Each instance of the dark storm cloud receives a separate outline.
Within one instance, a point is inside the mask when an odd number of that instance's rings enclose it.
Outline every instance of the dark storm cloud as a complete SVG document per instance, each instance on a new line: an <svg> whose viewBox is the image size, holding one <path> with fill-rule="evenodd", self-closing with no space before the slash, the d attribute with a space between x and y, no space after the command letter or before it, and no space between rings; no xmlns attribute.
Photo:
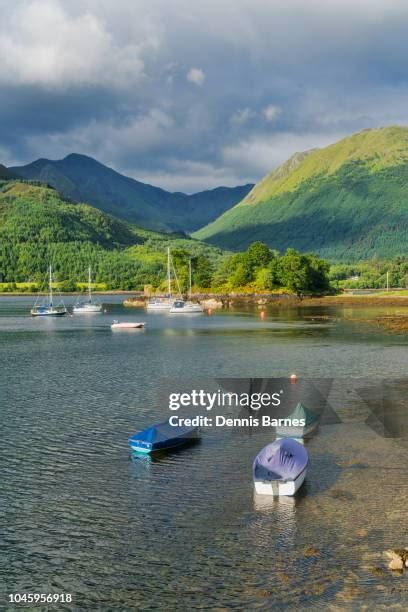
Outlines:
<svg viewBox="0 0 408 612"><path fill-rule="evenodd" d="M21 0L15 3L0 0L0 155L2 163L26 162L38 157L59 158L73 151L89 154L127 174L173 189L195 190L201 188L256 180L295 151L327 144L347 134L366 127L408 122L408 72L406 68L408 7L404 0L331 0L291 0L208 0L199 4L190 1L102 0Z"/></svg>

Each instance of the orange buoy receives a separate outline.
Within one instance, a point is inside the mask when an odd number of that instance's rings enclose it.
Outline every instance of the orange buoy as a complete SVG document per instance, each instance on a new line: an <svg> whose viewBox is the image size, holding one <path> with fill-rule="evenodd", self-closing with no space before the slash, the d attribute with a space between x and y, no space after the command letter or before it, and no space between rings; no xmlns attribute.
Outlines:
<svg viewBox="0 0 408 612"><path fill-rule="evenodd" d="M265 311L261 311L260 314L261 319L264 319L266 315Z"/></svg>
<svg viewBox="0 0 408 612"><path fill-rule="evenodd" d="M210 308L208 308L208 315L210 315L211 317L212 313L212 309Z"/></svg>
<svg viewBox="0 0 408 612"><path fill-rule="evenodd" d="M296 383L298 379L296 374L292 373L294 374L291 374L290 379L291 383Z"/></svg>

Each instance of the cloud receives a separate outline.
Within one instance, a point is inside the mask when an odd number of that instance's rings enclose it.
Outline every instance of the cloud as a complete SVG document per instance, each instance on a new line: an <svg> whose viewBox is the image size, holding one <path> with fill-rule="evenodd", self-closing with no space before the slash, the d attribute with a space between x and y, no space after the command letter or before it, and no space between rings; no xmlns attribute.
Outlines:
<svg viewBox="0 0 408 612"><path fill-rule="evenodd" d="M296 151L321 146L363 128L396 123L408 124L408 79L405 59L408 53L408 3L404 0L331 0L291 0L207 0L203 2L157 0L149 3L144 0L22 0L16 2L0 1L0 163L28 162L39 157L61 157L73 151L88 154L132 176L157 180L159 185L183 189L204 188L218 181L228 184L255 181Z"/></svg>
<svg viewBox="0 0 408 612"><path fill-rule="evenodd" d="M223 165L230 168L235 168L236 173L247 172L251 176L263 177L296 152L306 151L313 148L326 146L340 139L343 134L336 133L328 134L312 133L299 134L288 132L282 132L269 135L257 135L239 141L222 149L222 155Z"/></svg>
<svg viewBox="0 0 408 612"><path fill-rule="evenodd" d="M166 171L148 172L130 168L127 169L127 174L150 184L159 185L170 191L182 191L186 193L194 193L206 189L212 189L221 186L228 186L232 187L241 184L246 184L251 182L249 176L243 178L232 169L221 167L215 164L199 162L189 160L169 159L169 169Z"/></svg>
<svg viewBox="0 0 408 612"><path fill-rule="evenodd" d="M46 137L35 135L28 139L28 146L33 152L41 146L45 147L50 157L55 158L61 158L73 151L87 154L115 167L119 170L122 164L126 164L128 159L142 153L146 155L148 152L158 150L173 139L170 134L175 123L170 115L157 108L152 108L146 115L130 116L121 121L92 120L88 125L71 129L62 133L58 131L49 133Z"/></svg>
<svg viewBox="0 0 408 612"><path fill-rule="evenodd" d="M129 86L140 80L143 75L144 63L141 57L141 46L137 43L125 44L115 41L103 22L97 15L87 11L78 15L69 15L61 2L52 0L34 0L16 5L16 10L3 22L0 32L0 55L2 62L0 73L0 82L25 85L36 85L67 89L72 86L85 86L100 85L118 87Z"/></svg>
<svg viewBox="0 0 408 612"><path fill-rule="evenodd" d="M202 69L198 68L191 68L188 72L186 77L188 81L195 84L199 86L202 86L205 80L205 75Z"/></svg>
<svg viewBox="0 0 408 612"><path fill-rule="evenodd" d="M281 112L281 109L277 106L270 104L263 108L262 112L266 120L266 121L271 122L275 120Z"/></svg>

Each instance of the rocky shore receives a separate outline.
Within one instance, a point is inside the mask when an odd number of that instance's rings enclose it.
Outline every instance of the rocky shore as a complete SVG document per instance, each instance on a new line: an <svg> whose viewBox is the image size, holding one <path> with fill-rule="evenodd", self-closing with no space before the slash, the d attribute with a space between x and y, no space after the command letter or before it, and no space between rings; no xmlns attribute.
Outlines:
<svg viewBox="0 0 408 612"><path fill-rule="evenodd" d="M254 305L258 307L268 306L269 307L286 307L291 308L295 307L348 306L360 306L364 307L385 305L388 306L408 306L408 296L387 296L383 295L377 296L375 294L365 295L357 295L343 294L332 296L308 296L300 298L293 294L238 293L218 294L211 294L197 293L192 295L192 299L201 302L204 307L214 309L223 308L225 309L242 305ZM143 295L139 295L135 297L130 297L124 300L123 305L129 307L143 307L149 297Z"/></svg>

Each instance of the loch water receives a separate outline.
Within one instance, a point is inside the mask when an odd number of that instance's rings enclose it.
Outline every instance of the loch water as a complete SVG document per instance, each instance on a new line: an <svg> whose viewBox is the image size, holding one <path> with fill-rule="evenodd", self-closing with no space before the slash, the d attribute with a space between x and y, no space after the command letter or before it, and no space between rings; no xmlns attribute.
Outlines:
<svg viewBox="0 0 408 612"><path fill-rule="evenodd" d="M364 321L373 316L373 309L318 308L270 309L262 320L256 308L185 317L146 313L141 309L124 309L120 296L103 296L105 314L43 319L30 318L31 297L0 297L0 395L1 427L0 450L1 498L0 606L7 609L9 593L71 593L74 601L65 608L112 610L173 610L233 607L240 609L328 608L354 609L363 602L375 608L408 602L408 573L396 574L386 569L382 553L387 548L408 546L408 525L405 518L408 483L406 440L388 436L367 421L369 411L359 389L391 382L404 417L407 393L408 337L373 328ZM126 443L129 435L168 416L168 407L162 401L162 390L179 377L204 378L287 377L294 371L301 378L331 379L329 403L338 419L327 422L307 444L311 463L306 482L296 498L254 498L251 470L254 455L272 438L269 431L203 428L201 442L158 457L131 457ZM146 329L114 332L109 327L113 319L147 321Z"/></svg>

